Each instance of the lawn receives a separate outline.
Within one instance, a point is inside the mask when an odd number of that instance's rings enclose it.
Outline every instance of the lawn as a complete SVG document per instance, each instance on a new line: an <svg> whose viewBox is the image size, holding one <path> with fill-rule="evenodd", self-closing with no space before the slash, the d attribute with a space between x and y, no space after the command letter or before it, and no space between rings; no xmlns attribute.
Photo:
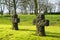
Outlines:
<svg viewBox="0 0 60 40"><path fill-rule="evenodd" d="M46 15L46 19L49 19L50 23L50 26L45 27L46 35L47 36L38 36L35 34L36 30L36 29L35 25L32 25L32 20L36 17L33 15L19 15L19 18L21 18L21 22L19 24L19 30L12 30L12 26L10 21L11 17L1 16L0 17L0 40L60 40L60 30L59 32L60 28L60 24L59 26L60 22L60 18L59 20L60 16L60 15ZM55 22L55 23L54 24L54 22Z"/></svg>

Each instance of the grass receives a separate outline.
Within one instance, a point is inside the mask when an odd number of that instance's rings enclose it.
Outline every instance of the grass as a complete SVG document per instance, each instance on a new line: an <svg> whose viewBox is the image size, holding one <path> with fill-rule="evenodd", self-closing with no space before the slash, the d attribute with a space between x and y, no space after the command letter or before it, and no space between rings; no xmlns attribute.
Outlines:
<svg viewBox="0 0 60 40"><path fill-rule="evenodd" d="M47 18L50 22L50 25L53 26L58 26L59 25L60 27L60 15L46 15L46 20Z"/></svg>
<svg viewBox="0 0 60 40"><path fill-rule="evenodd" d="M36 28L35 26L19 26L19 30L15 31L17 30L12 30L11 25L0 25L0 40L60 40L60 30L59 32L60 28L60 27L51 26L47 27L45 27L46 31L45 29L46 33L47 36L43 37L45 36L36 36L35 32Z"/></svg>
<svg viewBox="0 0 60 40"><path fill-rule="evenodd" d="M11 17L8 17L0 16L0 40L60 40L60 30L59 32L60 28L60 26L59 28L60 24L59 26L60 21L59 17L60 19L60 15L46 15L46 19L49 19L50 21L50 26L45 27L46 35L47 36L38 36L35 34L36 30L36 29L35 25L32 25L32 20L36 17L33 15L20 15L19 18L21 18L21 22L19 24L19 30L12 30L12 26L10 20ZM55 23L54 24L54 22L55 22Z"/></svg>
<svg viewBox="0 0 60 40"><path fill-rule="evenodd" d="M33 26L32 22L35 17L34 15L19 15L20 21L19 25L24 26L22 25L27 26ZM60 26L60 15L47 15L44 17L50 21L49 24L52 26L56 26L54 25L59 26ZM7 24L11 25L11 17L7 16L9 17L4 16L0 16L0 24Z"/></svg>

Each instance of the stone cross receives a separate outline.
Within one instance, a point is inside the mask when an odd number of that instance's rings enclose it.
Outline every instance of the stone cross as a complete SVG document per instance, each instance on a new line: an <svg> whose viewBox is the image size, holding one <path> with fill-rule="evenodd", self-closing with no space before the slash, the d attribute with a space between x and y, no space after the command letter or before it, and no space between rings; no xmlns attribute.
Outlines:
<svg viewBox="0 0 60 40"><path fill-rule="evenodd" d="M36 21L38 21L40 25L49 26L49 20L47 20L45 19L45 15L43 14L38 14L38 16L34 19L33 20L33 25L36 25Z"/></svg>
<svg viewBox="0 0 60 40"><path fill-rule="evenodd" d="M33 24L36 25L36 31L37 35L41 36L45 36L45 26L48 26L49 24L49 20L45 20L45 15L43 14L39 14L35 17L37 18L33 20Z"/></svg>
<svg viewBox="0 0 60 40"><path fill-rule="evenodd" d="M18 15L13 15L11 20L13 25L13 29L18 30L18 23L20 22L20 18L19 20Z"/></svg>

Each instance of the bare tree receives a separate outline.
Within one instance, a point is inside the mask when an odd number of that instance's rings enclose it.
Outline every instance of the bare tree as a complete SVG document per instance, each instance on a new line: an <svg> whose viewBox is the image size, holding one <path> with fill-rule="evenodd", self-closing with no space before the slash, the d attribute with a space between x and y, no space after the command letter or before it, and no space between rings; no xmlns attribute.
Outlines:
<svg viewBox="0 0 60 40"><path fill-rule="evenodd" d="M33 14L34 9L35 5L34 7L34 1L32 0L30 0L28 6L29 4L30 13Z"/></svg>
<svg viewBox="0 0 60 40"><path fill-rule="evenodd" d="M60 8L60 0L59 0L57 4L59 7ZM58 9L59 13L60 11L60 9Z"/></svg>
<svg viewBox="0 0 60 40"><path fill-rule="evenodd" d="M5 2L5 0L0 0L0 4L1 14L2 16L4 11L5 6L4 4Z"/></svg>

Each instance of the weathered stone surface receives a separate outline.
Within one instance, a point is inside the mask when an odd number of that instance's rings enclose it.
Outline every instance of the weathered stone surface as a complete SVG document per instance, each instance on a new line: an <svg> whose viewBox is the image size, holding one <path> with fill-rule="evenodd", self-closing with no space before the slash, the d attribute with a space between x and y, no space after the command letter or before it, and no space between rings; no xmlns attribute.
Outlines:
<svg viewBox="0 0 60 40"><path fill-rule="evenodd" d="M49 26L49 20L45 20L45 26Z"/></svg>
<svg viewBox="0 0 60 40"><path fill-rule="evenodd" d="M13 25L13 29L18 30L18 24L20 21L20 20L17 15L18 14L14 15L13 15L11 20Z"/></svg>
<svg viewBox="0 0 60 40"><path fill-rule="evenodd" d="M33 19L33 25L36 25L36 19Z"/></svg>
<svg viewBox="0 0 60 40"><path fill-rule="evenodd" d="M45 26L44 28L45 24L45 18L44 14L38 14L36 18L36 31L37 35L41 36L45 36Z"/></svg>

